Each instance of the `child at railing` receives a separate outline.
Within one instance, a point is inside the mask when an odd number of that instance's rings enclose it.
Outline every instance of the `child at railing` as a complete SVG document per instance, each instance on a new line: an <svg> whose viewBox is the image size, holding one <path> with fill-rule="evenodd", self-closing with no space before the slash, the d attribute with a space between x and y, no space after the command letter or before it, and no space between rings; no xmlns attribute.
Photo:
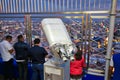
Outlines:
<svg viewBox="0 0 120 80"><path fill-rule="evenodd" d="M82 56L82 51L78 49L77 53L75 53L74 58L75 56L75 60L70 62L70 74L71 80L80 80L83 74L83 68L87 67L86 66L85 63L84 56Z"/></svg>

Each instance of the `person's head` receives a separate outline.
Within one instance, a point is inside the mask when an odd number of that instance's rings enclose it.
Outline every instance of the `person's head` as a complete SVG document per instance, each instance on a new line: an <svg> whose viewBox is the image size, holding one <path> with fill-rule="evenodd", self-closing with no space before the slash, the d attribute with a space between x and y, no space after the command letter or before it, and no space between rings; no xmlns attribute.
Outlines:
<svg viewBox="0 0 120 80"><path fill-rule="evenodd" d="M4 38L9 42L13 41L12 40L12 36L8 35Z"/></svg>
<svg viewBox="0 0 120 80"><path fill-rule="evenodd" d="M78 50L76 54L75 52L75 59L77 60L81 60L82 58L82 51L80 50Z"/></svg>
<svg viewBox="0 0 120 80"><path fill-rule="evenodd" d="M39 38L35 38L34 42L34 46L36 44L40 44L40 39Z"/></svg>
<svg viewBox="0 0 120 80"><path fill-rule="evenodd" d="M19 40L17 41L24 41L24 39L23 35L18 35L17 39Z"/></svg>

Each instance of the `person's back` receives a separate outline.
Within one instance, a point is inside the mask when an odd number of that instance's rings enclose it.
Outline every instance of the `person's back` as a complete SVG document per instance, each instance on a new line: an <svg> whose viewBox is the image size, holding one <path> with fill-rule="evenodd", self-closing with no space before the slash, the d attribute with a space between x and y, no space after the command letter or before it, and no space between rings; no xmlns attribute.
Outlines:
<svg viewBox="0 0 120 80"><path fill-rule="evenodd" d="M15 56L17 60L23 60L27 59L28 50L29 48L28 44L25 43L21 41L20 41L16 43L15 42L14 48L16 52L16 56Z"/></svg>
<svg viewBox="0 0 120 80"><path fill-rule="evenodd" d="M70 62L70 75L72 79L80 79L81 75L82 77L83 72L83 68L86 67L84 57L83 58L82 53L79 49L75 55L75 60Z"/></svg>
<svg viewBox="0 0 120 80"><path fill-rule="evenodd" d="M81 60L79 60L71 61L70 64L71 68L70 66L70 74L75 75L82 75L83 69L82 71L83 67L85 67L84 63L83 65L84 61L84 57L83 56Z"/></svg>
<svg viewBox="0 0 120 80"><path fill-rule="evenodd" d="M30 49L31 54L32 58L31 56L32 63L39 63L44 64L45 60L45 55L46 57L47 53L43 47L37 46L35 46L31 48Z"/></svg>
<svg viewBox="0 0 120 80"><path fill-rule="evenodd" d="M14 45L15 52L17 54L15 55L16 61L18 65L19 73L19 79L22 80L26 80L27 78L27 61L28 55L29 45L28 44L24 42L24 38L23 35L18 35L17 40L18 38L18 43L17 41Z"/></svg>
<svg viewBox="0 0 120 80"><path fill-rule="evenodd" d="M48 54L46 50L42 47L40 47L40 39L38 38L37 37L34 41L34 46L30 48L29 53L29 55L32 61L32 68L33 72L32 76L32 80L44 80L44 71L43 71L44 69L44 65L43 65L45 62L45 58Z"/></svg>
<svg viewBox="0 0 120 80"><path fill-rule="evenodd" d="M113 54L113 59L114 69L113 80L120 80L120 59L119 61L120 57L120 53L116 54Z"/></svg>

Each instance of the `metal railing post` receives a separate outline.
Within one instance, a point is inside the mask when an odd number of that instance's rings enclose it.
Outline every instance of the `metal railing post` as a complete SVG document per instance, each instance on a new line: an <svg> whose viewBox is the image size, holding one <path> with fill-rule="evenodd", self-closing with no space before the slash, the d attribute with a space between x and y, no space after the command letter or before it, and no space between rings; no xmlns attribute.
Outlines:
<svg viewBox="0 0 120 80"><path fill-rule="evenodd" d="M105 80L109 80L108 76L109 78L109 68L111 55L112 47L113 36L115 35L113 35L114 31L115 22L116 12L116 8L117 0L112 0L111 10L110 15L110 22L109 33L108 40L107 51L106 60L105 73Z"/></svg>

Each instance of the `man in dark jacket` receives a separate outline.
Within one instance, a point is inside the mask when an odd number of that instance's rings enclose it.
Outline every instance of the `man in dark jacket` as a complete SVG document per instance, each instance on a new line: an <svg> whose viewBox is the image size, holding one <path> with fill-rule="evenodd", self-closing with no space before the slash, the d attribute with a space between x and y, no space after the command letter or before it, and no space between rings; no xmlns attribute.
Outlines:
<svg viewBox="0 0 120 80"><path fill-rule="evenodd" d="M46 50L42 47L40 47L40 39L38 38L37 37L34 41L34 45L31 49L30 47L29 54L30 55L32 62L32 68L33 72L32 76L32 80L44 80L44 76L43 73L44 75L43 67L44 69L44 65L43 65L45 62L45 57L48 57L48 54ZM39 77L38 78L38 76L39 76Z"/></svg>
<svg viewBox="0 0 120 80"><path fill-rule="evenodd" d="M27 80L27 58L29 46L28 44L24 42L24 38L23 35L18 35L17 40L18 38L18 43L17 41L14 45L14 47L16 54L16 61L18 65L19 75L19 80Z"/></svg>

